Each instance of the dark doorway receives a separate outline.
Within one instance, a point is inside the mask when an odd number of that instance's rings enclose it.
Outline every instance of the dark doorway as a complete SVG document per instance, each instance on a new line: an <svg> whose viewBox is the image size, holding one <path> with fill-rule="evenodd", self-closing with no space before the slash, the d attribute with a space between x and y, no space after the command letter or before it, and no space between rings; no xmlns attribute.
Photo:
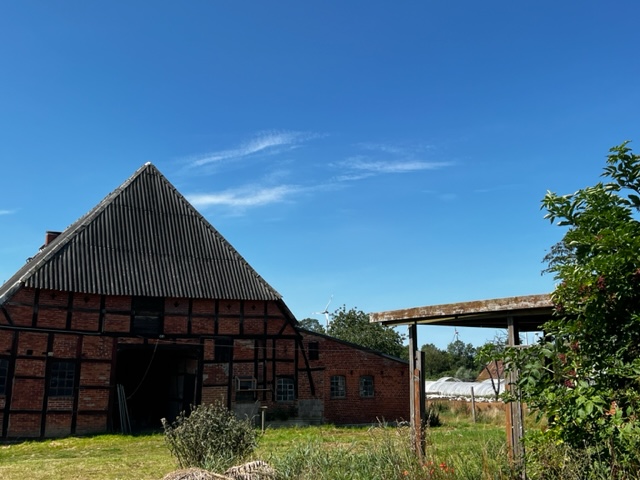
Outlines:
<svg viewBox="0 0 640 480"><path fill-rule="evenodd" d="M203 351L199 347L167 346L150 346L122 346L118 352L116 371L116 383L123 386L132 431L137 432L161 428L161 419L165 418L169 421L173 421L181 411L188 411L197 401L197 366ZM116 400L116 413L113 421L120 427L120 405Z"/></svg>

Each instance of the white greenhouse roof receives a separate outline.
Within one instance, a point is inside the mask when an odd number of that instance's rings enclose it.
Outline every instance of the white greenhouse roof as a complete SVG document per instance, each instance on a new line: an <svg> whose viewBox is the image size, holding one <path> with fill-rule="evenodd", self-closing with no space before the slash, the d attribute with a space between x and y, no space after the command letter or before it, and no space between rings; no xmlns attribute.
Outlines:
<svg viewBox="0 0 640 480"><path fill-rule="evenodd" d="M471 399L472 394L471 392L473 387L473 393L476 398L495 398L495 392L490 379L479 382L467 382L451 377L444 377L437 380L425 382L425 393L427 397L434 398L457 398L462 397ZM500 393L504 392L504 380L500 380Z"/></svg>

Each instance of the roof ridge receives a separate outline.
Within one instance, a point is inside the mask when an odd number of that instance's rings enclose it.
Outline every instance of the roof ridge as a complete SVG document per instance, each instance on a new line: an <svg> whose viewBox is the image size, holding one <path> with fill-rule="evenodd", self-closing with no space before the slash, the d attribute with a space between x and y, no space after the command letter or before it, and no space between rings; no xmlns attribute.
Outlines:
<svg viewBox="0 0 640 480"><path fill-rule="evenodd" d="M4 285L0 286L0 304L14 291L22 285L38 288L115 295L182 296L195 298L256 299L281 300L281 295L267 283L247 261L226 239L176 188L151 162L147 162L87 212L71 224L57 237L45 246Z"/></svg>

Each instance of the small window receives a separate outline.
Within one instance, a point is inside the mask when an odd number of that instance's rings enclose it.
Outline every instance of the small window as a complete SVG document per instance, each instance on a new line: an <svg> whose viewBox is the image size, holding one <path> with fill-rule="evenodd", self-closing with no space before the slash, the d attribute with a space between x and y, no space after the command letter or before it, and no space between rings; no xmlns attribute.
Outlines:
<svg viewBox="0 0 640 480"><path fill-rule="evenodd" d="M360 377L360 396L364 398L370 398L374 397L374 387L373 376L366 375Z"/></svg>
<svg viewBox="0 0 640 480"><path fill-rule="evenodd" d="M70 361L57 361L52 363L51 368L51 372L49 382L49 396L73 396L75 376L75 363Z"/></svg>
<svg viewBox="0 0 640 480"><path fill-rule="evenodd" d="M276 385L276 402L287 402L295 400L295 394L294 379L287 377L278 377Z"/></svg>
<svg viewBox="0 0 640 480"><path fill-rule="evenodd" d="M0 395L5 395L8 376L8 368L9 362L5 359L0 359Z"/></svg>
<svg viewBox="0 0 640 480"><path fill-rule="evenodd" d="M346 380L344 376L332 376L330 384L330 398L346 398Z"/></svg>
<svg viewBox="0 0 640 480"><path fill-rule="evenodd" d="M214 358L214 362L224 363L228 363L231 361L233 349L233 339L228 337L219 337L215 339Z"/></svg>
<svg viewBox="0 0 640 480"><path fill-rule="evenodd" d="M237 391L246 390L255 390L257 387L257 381L254 377L250 376L235 376L236 388Z"/></svg>
<svg viewBox="0 0 640 480"><path fill-rule="evenodd" d="M257 382L255 378L250 376L235 376L236 401L237 403L246 402L254 402L256 398L256 392Z"/></svg>
<svg viewBox="0 0 640 480"><path fill-rule="evenodd" d="M146 336L156 336L162 334L162 318L164 306L164 299L160 297L134 297L132 306L133 312L133 324L132 328L134 334Z"/></svg>
<svg viewBox="0 0 640 480"><path fill-rule="evenodd" d="M313 342L309 342L308 346L309 354L309 360L319 360L319 342L315 341Z"/></svg>

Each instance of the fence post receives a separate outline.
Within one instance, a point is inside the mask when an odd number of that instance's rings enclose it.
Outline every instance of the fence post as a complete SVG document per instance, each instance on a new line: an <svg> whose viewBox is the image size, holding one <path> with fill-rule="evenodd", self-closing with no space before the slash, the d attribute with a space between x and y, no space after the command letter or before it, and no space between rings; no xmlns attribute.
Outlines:
<svg viewBox="0 0 640 480"><path fill-rule="evenodd" d="M475 401L474 388L472 385L471 390L471 399L472 411L472 415L473 423L476 423L476 408Z"/></svg>

